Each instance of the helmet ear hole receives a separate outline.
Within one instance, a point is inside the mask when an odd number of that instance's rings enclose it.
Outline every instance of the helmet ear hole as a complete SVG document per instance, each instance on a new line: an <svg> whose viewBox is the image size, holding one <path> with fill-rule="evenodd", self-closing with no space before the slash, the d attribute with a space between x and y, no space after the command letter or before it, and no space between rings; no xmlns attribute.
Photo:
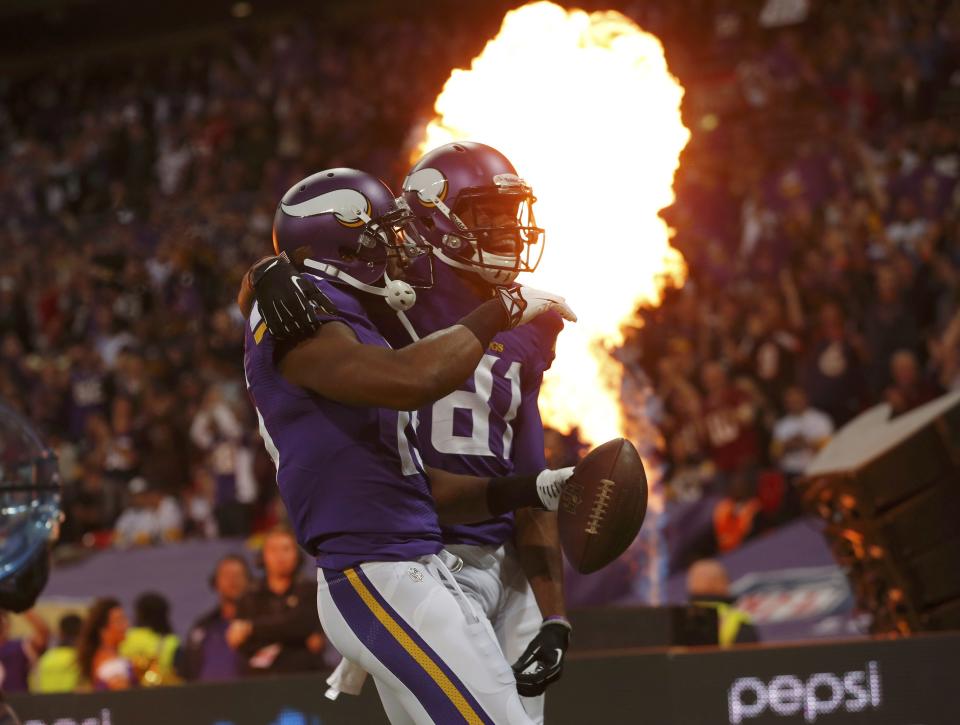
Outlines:
<svg viewBox="0 0 960 725"><path fill-rule="evenodd" d="M436 227L434 220L430 217L420 217L421 222L425 228L432 231Z"/></svg>

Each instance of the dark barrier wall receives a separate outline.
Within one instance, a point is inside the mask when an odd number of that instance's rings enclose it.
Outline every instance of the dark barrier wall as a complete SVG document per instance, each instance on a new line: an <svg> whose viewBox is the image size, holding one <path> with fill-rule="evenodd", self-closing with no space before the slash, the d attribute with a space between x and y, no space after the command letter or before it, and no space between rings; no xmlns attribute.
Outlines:
<svg viewBox="0 0 960 725"><path fill-rule="evenodd" d="M786 647L761 647L729 651L682 651L585 657L572 661L562 681L549 691L547 721L551 725L634 723L645 725L858 725L957 725L960 721L960 634L921 636L905 640L882 640ZM380 725L386 722L372 685L367 685L361 698L343 696L334 704L323 699L324 684L318 677L302 676L214 685L203 685L108 694L9 697L26 725L358 725Z"/></svg>
<svg viewBox="0 0 960 725"><path fill-rule="evenodd" d="M729 651L669 652L657 655L619 656L577 661L548 698L549 725L581 723L635 723L645 725L874 725L960 725L960 634L920 636L906 640L877 640L784 647L752 647Z"/></svg>
<svg viewBox="0 0 960 725"><path fill-rule="evenodd" d="M221 684L191 685L110 693L7 697L24 725L358 725L380 725L387 723L372 682L366 686L361 697L341 696L337 703L324 699L326 685L321 677L305 675L254 679Z"/></svg>

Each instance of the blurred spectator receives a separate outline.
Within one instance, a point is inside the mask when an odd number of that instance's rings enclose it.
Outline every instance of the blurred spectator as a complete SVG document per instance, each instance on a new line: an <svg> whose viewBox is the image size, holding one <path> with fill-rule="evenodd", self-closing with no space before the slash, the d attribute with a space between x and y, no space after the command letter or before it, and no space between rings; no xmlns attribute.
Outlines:
<svg viewBox="0 0 960 725"><path fill-rule="evenodd" d="M829 417L823 412L810 407L805 392L798 386L791 386L785 391L784 398L785 415L777 421L774 427L771 445L771 458L790 480L801 475L816 453L828 440L833 432L833 424Z"/></svg>
<svg viewBox="0 0 960 725"><path fill-rule="evenodd" d="M726 552L738 547L743 541L756 531L757 518L762 509L762 503L754 491L754 480L743 474L738 474L731 479L726 494L715 505L713 513L713 528L718 551Z"/></svg>
<svg viewBox="0 0 960 725"><path fill-rule="evenodd" d="M256 499L256 486L252 468L252 458L249 450L244 444L244 432L236 413L224 399L219 388L211 387L204 396L203 402L191 425L190 434L194 443L206 456L206 466L213 476L215 483L215 513L220 536L245 536L250 532L251 518L251 503Z"/></svg>
<svg viewBox="0 0 960 725"><path fill-rule="evenodd" d="M79 615L72 613L61 616L58 627L58 645L49 649L39 658L31 688L32 693L56 693L71 692L77 689L80 682L80 672L76 648L83 622Z"/></svg>
<svg viewBox="0 0 960 725"><path fill-rule="evenodd" d="M38 659L46 649L50 633L46 624L33 610L29 610L22 615L31 628L33 633L30 639L8 639L10 622L8 613L0 609L0 686L4 692L27 692L29 688L29 677Z"/></svg>
<svg viewBox="0 0 960 725"><path fill-rule="evenodd" d="M718 362L709 362L704 365L701 375L705 393L703 413L703 423L711 457L720 472L727 475L741 475L758 462L759 454L759 442L755 424L758 411L750 395L732 384L722 364Z"/></svg>
<svg viewBox="0 0 960 725"><path fill-rule="evenodd" d="M130 399L123 397L115 397L112 402L110 424L106 426L107 436L103 452L102 467L109 481L115 482L115 489L121 492L131 479L139 464L134 428L133 409Z"/></svg>
<svg viewBox="0 0 960 725"><path fill-rule="evenodd" d="M928 220L918 216L915 202L910 197L902 197L897 204L897 216L886 228L886 235L888 240L898 247L913 251L918 241L925 233L929 224Z"/></svg>
<svg viewBox="0 0 960 725"><path fill-rule="evenodd" d="M73 490L66 489L64 506L66 514L62 535L64 541L82 541L86 535L109 528L111 522L109 518L107 496L104 489L103 474L102 469L93 461L83 464L79 469L79 479Z"/></svg>
<svg viewBox="0 0 960 725"><path fill-rule="evenodd" d="M145 404L145 413L148 419L144 426L140 440L143 451L139 471L142 476L153 483L157 488L170 495L178 496L188 487L190 479L189 464L189 442L185 432L180 427L174 407L178 404L176 397L169 392L151 391L147 396Z"/></svg>
<svg viewBox="0 0 960 725"><path fill-rule="evenodd" d="M666 486L667 495L672 499L681 502L697 502L702 496L704 491L716 479L716 468L712 461L704 457L699 450L688 448L685 439L678 437L670 439L671 452L670 450L671 467Z"/></svg>
<svg viewBox="0 0 960 725"><path fill-rule="evenodd" d="M891 407L893 415L899 415L909 411L935 398L940 392L935 385L922 377L916 356L911 350L898 350L892 357L890 361L890 371L892 382L883 395Z"/></svg>
<svg viewBox="0 0 960 725"><path fill-rule="evenodd" d="M718 641L720 646L728 647L734 644L752 643L759 641L758 633L748 614L736 608L730 593L729 577L723 564L718 561L705 559L693 563L687 572L687 597L692 604L716 609L718 616Z"/></svg>
<svg viewBox="0 0 960 725"><path fill-rule="evenodd" d="M189 487L183 493L184 512L186 519L186 530L189 535L197 536L203 538L215 538L218 534L218 528L215 516L214 499L215 483L211 474L205 467L197 465L194 470L194 479Z"/></svg>
<svg viewBox="0 0 960 725"><path fill-rule="evenodd" d="M903 299L903 289L895 268L891 265L883 265L876 269L876 290L874 299L867 309L864 321L864 331L867 345L872 357L869 373L872 394L876 396L882 390L889 379L889 362L893 354L899 349L914 350L918 349L920 337L917 321Z"/></svg>
<svg viewBox="0 0 960 725"><path fill-rule="evenodd" d="M708 454L704 431L701 397L693 386L681 380L676 382L669 399L670 412L665 417L662 427L669 444L668 454L671 465L666 484L667 495L675 501L692 502L699 500L705 489L711 486L717 476L717 466Z"/></svg>
<svg viewBox="0 0 960 725"><path fill-rule="evenodd" d="M745 369L769 401L777 400L785 387L795 379L798 354L801 346L801 342L783 318L782 306L777 298L767 298L763 302L759 310L747 316L747 334L741 344L742 356L746 360Z"/></svg>
<svg viewBox="0 0 960 725"><path fill-rule="evenodd" d="M173 634L169 618L169 601L162 595L155 592L146 592L138 596L134 604L134 626L126 631L126 635L119 648L119 654L133 664L135 672L139 673L141 685L149 686L175 684L178 680L174 667L174 663L180 643L179 637Z"/></svg>
<svg viewBox="0 0 960 725"><path fill-rule="evenodd" d="M804 388L810 402L815 408L822 410L840 425L848 422L861 407L863 398L863 376L859 355L854 344L854 339L847 329L843 313L836 303L825 303L820 310L820 333L810 350L806 364Z"/></svg>
<svg viewBox="0 0 960 725"><path fill-rule="evenodd" d="M274 529L264 539L262 558L264 578L238 602L236 619L230 623L226 633L227 643L244 656L246 672L250 674L271 674L310 671L325 667L323 655L327 643L321 629L316 608L316 583L299 579L302 556L292 533L285 529Z"/></svg>
<svg viewBox="0 0 960 725"><path fill-rule="evenodd" d="M947 326L941 338L935 338L930 341L931 355L934 371L941 387L948 391L960 390L960 309L959 307L953 318Z"/></svg>
<svg viewBox="0 0 960 725"><path fill-rule="evenodd" d="M71 350L70 396L68 400L70 422L70 432L73 438L82 438L86 429L88 418L95 413L105 414L108 397L107 377L103 369L102 362L95 349L76 344Z"/></svg>
<svg viewBox="0 0 960 725"><path fill-rule="evenodd" d="M251 582L251 573L245 559L240 555L228 554L221 558L211 575L210 584L218 596L218 605L193 624L183 650L181 669L183 677L190 681L221 681L235 678L244 673L245 659L227 643L227 632L231 622L236 618L238 603L247 593Z"/></svg>
<svg viewBox="0 0 960 725"><path fill-rule="evenodd" d="M174 498L154 488L142 477L136 477L129 484L130 503L117 520L115 526L116 544L120 546L148 545L177 540L182 537L183 525L183 517L178 504Z"/></svg>
<svg viewBox="0 0 960 725"><path fill-rule="evenodd" d="M119 654L119 648L125 637L129 623L126 615L118 600L111 598L102 598L95 601L88 613L79 637L77 648L77 657L81 673L86 683L95 690L124 690L136 686L138 678L131 662Z"/></svg>

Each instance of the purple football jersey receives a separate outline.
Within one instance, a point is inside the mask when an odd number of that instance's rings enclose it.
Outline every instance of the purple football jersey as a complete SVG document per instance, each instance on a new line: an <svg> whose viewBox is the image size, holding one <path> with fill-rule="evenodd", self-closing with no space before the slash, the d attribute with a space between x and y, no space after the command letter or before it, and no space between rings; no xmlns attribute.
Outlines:
<svg viewBox="0 0 960 725"><path fill-rule="evenodd" d="M557 313L545 313L528 324L499 334L494 338L472 377L457 391L417 412L417 434L424 461L427 465L457 473L487 476L537 473L545 468L543 427L538 407L538 397L543 373L552 363L556 338L564 324ZM486 299L468 274L438 262L435 267L433 288L418 291L418 301L405 315L419 337L452 325ZM443 527L443 541L450 544L499 545L513 534L513 515L508 514L478 524ZM399 319L381 300L368 301L363 301L372 320L394 348L411 344L412 338Z"/></svg>
<svg viewBox="0 0 960 725"><path fill-rule="evenodd" d="M261 434L277 468L278 487L300 545L317 556L318 565L340 570L367 561L397 561L435 553L441 549L440 531L434 504L416 445L415 414L378 408L345 405L309 392L284 380L274 362L275 343L255 306L246 330L244 366L248 387L258 414ZM386 347L386 340L377 332L356 300L340 287L307 274L338 308L337 316L321 316L321 322L339 321L349 326L361 343Z"/></svg>

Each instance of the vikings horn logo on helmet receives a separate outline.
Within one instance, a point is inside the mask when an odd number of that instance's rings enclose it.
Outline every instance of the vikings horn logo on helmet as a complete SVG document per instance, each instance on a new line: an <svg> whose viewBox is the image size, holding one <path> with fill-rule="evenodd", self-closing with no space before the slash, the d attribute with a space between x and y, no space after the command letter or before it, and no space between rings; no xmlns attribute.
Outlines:
<svg viewBox="0 0 960 725"><path fill-rule="evenodd" d="M416 192L419 202L427 207L434 207L443 201L446 196L448 188L447 180L439 170L427 167L416 171L407 176L403 185L403 190Z"/></svg>
<svg viewBox="0 0 960 725"><path fill-rule="evenodd" d="M285 214L296 217L307 217L330 213L334 215L338 222L347 227L359 227L370 221L372 206L369 200L361 193L353 189L345 188L334 190L296 204L280 204Z"/></svg>

